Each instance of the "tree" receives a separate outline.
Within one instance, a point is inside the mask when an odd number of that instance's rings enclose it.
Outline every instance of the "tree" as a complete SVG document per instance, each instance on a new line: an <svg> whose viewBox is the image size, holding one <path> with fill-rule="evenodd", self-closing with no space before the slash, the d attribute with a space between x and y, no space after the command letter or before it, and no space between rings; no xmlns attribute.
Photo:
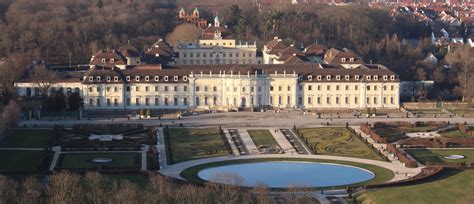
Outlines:
<svg viewBox="0 0 474 204"><path fill-rule="evenodd" d="M96 204L100 204L107 200L106 193L107 195L107 189L115 185L108 185L108 183L104 176L99 173L95 172L88 172L85 176L85 182L88 186L86 196L90 203ZM111 188L115 191L117 189Z"/></svg>
<svg viewBox="0 0 474 204"><path fill-rule="evenodd" d="M79 93L72 93L68 96L67 100L68 108L69 111L78 111L81 107L82 109L84 102L83 104L83 99L80 95Z"/></svg>
<svg viewBox="0 0 474 204"><path fill-rule="evenodd" d="M66 108L66 97L63 92L58 92L60 91L56 92L47 97L46 103L42 106L48 111L64 111Z"/></svg>
<svg viewBox="0 0 474 204"><path fill-rule="evenodd" d="M67 172L63 173L56 173L51 176L47 187L46 188L46 194L48 203L57 204L80 203L84 200L82 200L83 194L81 184L81 180L79 175L73 174Z"/></svg>
<svg viewBox="0 0 474 204"><path fill-rule="evenodd" d="M42 65L37 65L33 70L30 77L31 79L40 90L40 92L43 97L47 96L48 91L50 87L56 83L58 79L58 76L56 72L49 70Z"/></svg>
<svg viewBox="0 0 474 204"><path fill-rule="evenodd" d="M167 42L176 47L180 42L186 42L190 43L191 42L195 42L198 40L202 33L202 29L199 28L194 25L190 24L181 24L183 25L179 25L169 34L168 34L166 38Z"/></svg>
<svg viewBox="0 0 474 204"><path fill-rule="evenodd" d="M474 96L474 92L472 91L474 88L474 81L472 80L474 77L474 49L466 45L464 46L455 48L446 55L445 59L453 68L457 70L458 87L456 89L458 93L462 96L462 100L463 102L470 99Z"/></svg>
<svg viewBox="0 0 474 204"><path fill-rule="evenodd" d="M19 73L15 68L12 62L8 61L0 65L0 95L1 93L0 99L3 99L3 105L7 105L10 100L14 97L15 93L15 89L14 85L15 81L19 78Z"/></svg>
<svg viewBox="0 0 474 204"><path fill-rule="evenodd" d="M41 186L37 178L33 177L29 177L27 178L21 182L20 187L21 196L17 197L19 198L19 203L26 203L31 204L40 203L40 199L42 194L42 191Z"/></svg>

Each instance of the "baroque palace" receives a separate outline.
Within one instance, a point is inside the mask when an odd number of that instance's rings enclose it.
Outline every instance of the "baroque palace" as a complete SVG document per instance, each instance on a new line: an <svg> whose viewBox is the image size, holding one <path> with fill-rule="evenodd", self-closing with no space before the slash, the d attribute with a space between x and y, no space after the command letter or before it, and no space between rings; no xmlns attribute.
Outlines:
<svg viewBox="0 0 474 204"><path fill-rule="evenodd" d="M59 92L68 93L77 92L83 97L85 109L133 110L137 109L186 109L209 110L228 110L262 108L285 109L328 109L399 108L400 82L396 74L383 65L364 63L361 58L349 50L327 49L319 44L298 48L293 45L286 46L280 39L276 38L264 45L261 57L257 56L256 45L237 45L228 30L220 26L217 17L216 22L204 30L203 38L198 45L189 44L181 45L174 49L164 41L160 40L143 53L129 45L116 50L101 50L91 57L88 70L63 72L60 79L51 84L47 93ZM16 83L19 96L34 97L40 94L40 83L28 77Z"/></svg>

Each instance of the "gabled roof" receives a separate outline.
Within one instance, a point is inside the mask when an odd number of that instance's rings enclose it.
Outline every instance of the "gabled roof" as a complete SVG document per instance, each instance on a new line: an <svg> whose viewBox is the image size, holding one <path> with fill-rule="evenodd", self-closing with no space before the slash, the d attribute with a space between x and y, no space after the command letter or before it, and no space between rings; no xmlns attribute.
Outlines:
<svg viewBox="0 0 474 204"><path fill-rule="evenodd" d="M330 50L326 52L324 59L327 63L332 64L364 64L364 63L360 56L359 56L352 51L350 50L345 49L341 51L334 48L331 48ZM353 61L349 61L352 57ZM343 63L343 58L345 59Z"/></svg>
<svg viewBox="0 0 474 204"><path fill-rule="evenodd" d="M319 44L311 44L304 49L304 53L307 55L312 56L324 55L327 49L328 48L324 46Z"/></svg>
<svg viewBox="0 0 474 204"><path fill-rule="evenodd" d="M233 33L229 30L226 28L221 26L217 27L216 26L213 26L209 27L204 30L202 35L200 39L214 39L215 33L220 32L221 34L222 39L235 39L235 37Z"/></svg>
<svg viewBox="0 0 474 204"><path fill-rule="evenodd" d="M106 49L108 50L102 50L98 51L95 55L93 55L89 64L92 65L99 65L110 66L112 67L116 65L126 65L127 60L126 59L120 52L114 49L112 50ZM104 58L105 62L102 61ZM113 63L112 61L113 58Z"/></svg>

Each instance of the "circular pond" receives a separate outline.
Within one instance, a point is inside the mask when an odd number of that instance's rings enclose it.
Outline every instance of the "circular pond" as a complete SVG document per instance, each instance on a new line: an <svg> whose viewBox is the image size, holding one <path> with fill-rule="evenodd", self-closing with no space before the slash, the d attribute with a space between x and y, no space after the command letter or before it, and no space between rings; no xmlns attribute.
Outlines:
<svg viewBox="0 0 474 204"><path fill-rule="evenodd" d="M374 178L375 174L367 170L357 167L328 163L306 162L286 162L257 162L227 165L208 168L199 171L198 176L202 179L209 181L220 183L237 185L251 187L261 184L271 188L285 188L293 186L302 187L322 187L339 186L352 184L367 181Z"/></svg>

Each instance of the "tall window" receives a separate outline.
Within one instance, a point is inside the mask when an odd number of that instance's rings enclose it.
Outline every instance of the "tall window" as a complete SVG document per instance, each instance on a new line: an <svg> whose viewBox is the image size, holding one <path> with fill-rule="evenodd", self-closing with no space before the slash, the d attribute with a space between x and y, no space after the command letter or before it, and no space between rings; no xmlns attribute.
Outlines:
<svg viewBox="0 0 474 204"><path fill-rule="evenodd" d="M169 101L167 97L165 98L164 99L164 105L167 106L169 105Z"/></svg>
<svg viewBox="0 0 474 204"><path fill-rule="evenodd" d="M178 98L175 97L174 100L174 105L177 106L178 106Z"/></svg>
<svg viewBox="0 0 474 204"><path fill-rule="evenodd" d="M139 106L140 104L140 99L138 98L136 98L136 105Z"/></svg>
<svg viewBox="0 0 474 204"><path fill-rule="evenodd" d="M145 98L145 105L148 106L149 106L149 98Z"/></svg>
<svg viewBox="0 0 474 204"><path fill-rule="evenodd" d="M187 98L183 98L183 105L187 106L188 104L188 99Z"/></svg>

